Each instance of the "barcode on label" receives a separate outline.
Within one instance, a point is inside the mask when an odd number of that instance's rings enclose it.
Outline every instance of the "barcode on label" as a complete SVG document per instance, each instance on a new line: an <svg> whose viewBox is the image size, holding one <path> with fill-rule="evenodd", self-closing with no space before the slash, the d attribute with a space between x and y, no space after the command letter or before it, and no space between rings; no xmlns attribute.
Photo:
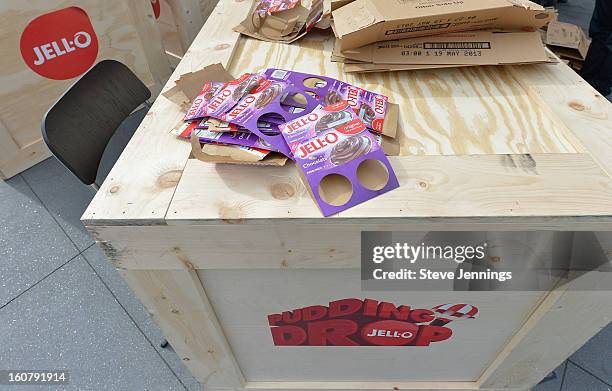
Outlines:
<svg viewBox="0 0 612 391"><path fill-rule="evenodd" d="M422 44L424 49L491 49L491 45L490 42L430 42Z"/></svg>
<svg viewBox="0 0 612 391"><path fill-rule="evenodd" d="M276 70L272 72L271 78L278 79L284 79L288 73L287 71L281 70Z"/></svg>

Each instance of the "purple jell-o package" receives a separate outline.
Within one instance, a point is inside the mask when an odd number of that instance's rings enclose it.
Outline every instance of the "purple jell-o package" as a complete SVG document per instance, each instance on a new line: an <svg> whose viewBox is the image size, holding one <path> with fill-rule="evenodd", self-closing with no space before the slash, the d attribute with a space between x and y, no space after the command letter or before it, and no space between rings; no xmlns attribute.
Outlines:
<svg viewBox="0 0 612 391"><path fill-rule="evenodd" d="M369 129L382 133L388 106L388 98L384 95L375 93L332 78L323 76L279 69L272 68L266 70L264 74L270 79L286 81L296 86L302 87L311 94L315 95L322 106L328 106L346 100L353 109L363 121Z"/></svg>
<svg viewBox="0 0 612 391"><path fill-rule="evenodd" d="M214 118L218 118L235 106L237 102L259 85L260 82L263 77L259 74L246 73L239 78L228 83L212 98L206 107L206 111L205 116L209 116Z"/></svg>
<svg viewBox="0 0 612 391"><path fill-rule="evenodd" d="M230 110L219 116L223 120L244 127L264 140L280 152L290 157L291 153L278 127L274 122L286 123L304 114L295 112L294 107L282 104L283 100L296 95L303 95L301 90L287 83L261 80L259 86L249 94L245 96ZM319 105L314 98L307 96L300 110L308 113Z"/></svg>
<svg viewBox="0 0 612 391"><path fill-rule="evenodd" d="M216 132L197 128L198 122L194 121L195 122L187 122L176 128L171 133L185 139L190 139L193 131L201 143L218 143L242 146L267 150L270 151L277 151L263 140L251 133L232 133Z"/></svg>
<svg viewBox="0 0 612 391"><path fill-rule="evenodd" d="M201 118L206 116L206 107L213 97L224 87L226 83L222 82L206 82L203 86L201 91L198 96L194 99L190 108L187 112L184 118L185 121L190 121L194 119Z"/></svg>
<svg viewBox="0 0 612 391"><path fill-rule="evenodd" d="M275 148L264 141L253 133L232 133L234 134L217 132L200 129L194 129L196 135L201 142L216 142L226 144L237 145L269 150L277 152Z"/></svg>
<svg viewBox="0 0 612 391"><path fill-rule="evenodd" d="M389 162L379 144L376 135L370 133L363 122L350 107L346 101L325 107L320 106L308 114L287 123L280 127L295 160L303 174L324 216L328 216L342 211L399 187L398 181ZM331 200L325 196L327 191L323 182L328 178L333 178L334 174L349 181L353 192L346 195L340 203L337 199ZM376 161L384 166L388 176L376 184L362 183L358 171L369 170L371 161ZM327 181L328 185L334 181Z"/></svg>

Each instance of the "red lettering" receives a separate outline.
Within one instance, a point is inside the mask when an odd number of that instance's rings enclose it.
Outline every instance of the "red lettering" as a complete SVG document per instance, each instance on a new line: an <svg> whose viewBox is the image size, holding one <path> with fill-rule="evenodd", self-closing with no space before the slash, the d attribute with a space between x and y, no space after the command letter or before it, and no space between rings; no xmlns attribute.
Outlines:
<svg viewBox="0 0 612 391"><path fill-rule="evenodd" d="M435 317L434 312L430 310L426 309L414 309L410 314L410 320L416 323L431 322Z"/></svg>
<svg viewBox="0 0 612 391"><path fill-rule="evenodd" d="M346 316L351 315L359 311L362 307L362 301L358 299L352 298L350 299L346 299L334 301L329 303L329 317L332 318Z"/></svg>
<svg viewBox="0 0 612 391"><path fill-rule="evenodd" d="M352 320L342 319L338 319L334 320L329 320L313 322L308 324L308 341L310 346L325 346L329 345L340 346L358 346L359 344L350 338L348 338L358 330L358 324ZM356 299L347 299L350 300L358 300ZM330 312L331 310L331 302L330 304Z"/></svg>
<svg viewBox="0 0 612 391"><path fill-rule="evenodd" d="M315 306L313 306L307 307L302 309L303 316L303 320L309 322L307 321L311 321L318 320L324 318L327 314L327 307L319 305Z"/></svg>
<svg viewBox="0 0 612 391"><path fill-rule="evenodd" d="M296 323L300 321L301 319L301 311L299 310L298 310L291 311L286 311L282 313L282 321L285 323Z"/></svg>
<svg viewBox="0 0 612 391"><path fill-rule="evenodd" d="M366 316L375 317L376 315L377 310L378 306L378 301L370 299L365 299L363 302L363 315Z"/></svg>
<svg viewBox="0 0 612 391"><path fill-rule="evenodd" d="M268 315L268 321L270 326L276 326L281 320L282 319L282 315L280 314L270 314L272 315Z"/></svg>
<svg viewBox="0 0 612 391"><path fill-rule="evenodd" d="M273 327L271 330L274 343L277 346L298 346L303 344L307 340L307 335L305 331L301 328L297 326L285 326Z"/></svg>
<svg viewBox="0 0 612 391"><path fill-rule="evenodd" d="M429 346L431 342L436 342L446 340L452 336L452 331L450 328L439 326L424 325L419 327L420 331L418 336L414 343L414 346Z"/></svg>
<svg viewBox="0 0 612 391"><path fill-rule="evenodd" d="M347 91L347 101L349 105L349 106L353 107L357 106L357 101L360 94L360 90L354 87L350 86L348 86Z"/></svg>
<svg viewBox="0 0 612 391"><path fill-rule="evenodd" d="M376 96L375 101L375 111L376 113L381 115L384 114L385 110L385 100L381 97L380 96Z"/></svg>
<svg viewBox="0 0 612 391"><path fill-rule="evenodd" d="M395 307L395 305L391 303L385 302L381 302L379 306L379 317L383 319L389 319L393 317L398 320L402 320L404 321L408 320L410 313L410 306L401 305L400 307Z"/></svg>

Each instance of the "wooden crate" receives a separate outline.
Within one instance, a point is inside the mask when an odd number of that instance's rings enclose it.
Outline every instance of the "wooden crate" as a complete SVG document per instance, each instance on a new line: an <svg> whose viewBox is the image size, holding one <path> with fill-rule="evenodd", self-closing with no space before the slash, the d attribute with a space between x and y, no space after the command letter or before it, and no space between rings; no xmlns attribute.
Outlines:
<svg viewBox="0 0 612 391"><path fill-rule="evenodd" d="M343 74L339 66L328 61L333 42L329 33L313 32L293 45L270 44L238 36L229 29L246 13L250 3L221 0L211 17L170 79L221 61L234 75L271 66L336 77L385 94L400 105L401 155L390 159L402 187L325 220L299 179L295 167L246 167L207 164L190 158L190 146L168 132L182 120L184 108L161 95L81 219L162 329L178 355L207 390L528 390L612 320L612 293L604 288L612 283L611 273L591 271L552 292L360 292L359 278L361 231L409 231L418 236L427 231L523 231L527 230L604 231L612 229L612 106L564 64L430 70L354 76ZM443 303L471 303L481 308L480 318L454 326L450 343L415 348L345 347L274 347L266 315L345 298L367 298L424 308ZM610 255L610 237L601 234L600 239ZM593 290L571 289L582 284Z"/></svg>
<svg viewBox="0 0 612 391"><path fill-rule="evenodd" d="M162 41L170 62L174 67L178 64L208 18L217 4L218 0L151 0L162 37Z"/></svg>
<svg viewBox="0 0 612 391"><path fill-rule="evenodd" d="M89 66L103 59L116 59L130 67L151 90L153 94L158 94L171 72L169 64L162 47L160 35L153 17L153 11L148 3L136 0L124 1L112 0L108 1L88 0L71 1L53 0L54 1L3 2L0 6L2 53L0 65L3 71L1 98L3 103L0 112L0 178L9 178L49 156L49 152L42 141L40 123L45 112L76 78ZM59 51L52 46L51 59L40 65L27 65L22 50L30 54L34 49L33 42L55 42ZM87 26L88 19L94 34L85 31L93 40L83 49L75 46L73 35ZM57 19L50 19L49 13L74 7ZM37 23L34 30L24 33L29 23ZM74 71L68 74L61 71L73 67ZM83 46L87 43L87 36L82 36ZM64 38L69 51L65 53ZM93 46L97 43L98 48L96 54ZM92 51L85 56L84 50ZM84 18L74 18L75 14ZM46 67L41 71L36 67Z"/></svg>

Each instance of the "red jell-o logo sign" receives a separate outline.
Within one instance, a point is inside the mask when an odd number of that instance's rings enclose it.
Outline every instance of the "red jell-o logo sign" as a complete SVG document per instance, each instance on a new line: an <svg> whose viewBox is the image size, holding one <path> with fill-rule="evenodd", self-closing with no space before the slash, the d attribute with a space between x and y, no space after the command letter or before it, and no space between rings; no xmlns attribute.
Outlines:
<svg viewBox="0 0 612 391"><path fill-rule="evenodd" d="M363 339L375 345L386 346L400 346L408 344L414 340L418 332L418 328L415 324L393 320L383 320L367 324L361 331L361 335Z"/></svg>
<svg viewBox="0 0 612 391"><path fill-rule="evenodd" d="M35 72L43 77L55 80L65 80L79 76L91 67L97 58L98 50L98 40L88 15L83 9L76 7L70 7L42 15L32 20L23 31L20 40L20 50L25 63Z"/></svg>

